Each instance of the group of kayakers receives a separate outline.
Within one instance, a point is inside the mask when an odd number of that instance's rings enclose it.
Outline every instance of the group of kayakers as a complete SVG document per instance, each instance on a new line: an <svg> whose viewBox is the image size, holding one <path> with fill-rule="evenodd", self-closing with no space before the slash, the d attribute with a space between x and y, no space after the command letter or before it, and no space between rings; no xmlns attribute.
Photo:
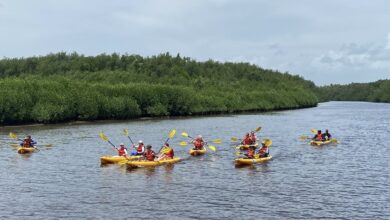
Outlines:
<svg viewBox="0 0 390 220"><path fill-rule="evenodd" d="M313 138L312 139L312 140L317 141L323 141L330 140L332 136L331 135L328 130L327 128L325 131L325 133L321 133L323 132L320 130L317 131L317 135L316 133Z"/></svg>
<svg viewBox="0 0 390 220"><path fill-rule="evenodd" d="M245 134L245 135L242 140L242 144L245 145L252 145L256 143L257 139L256 135L254 131L250 132L249 134L249 132Z"/></svg>
<svg viewBox="0 0 390 220"><path fill-rule="evenodd" d="M145 148L143 141L141 139L139 142L138 140L138 145L134 145L130 146L136 150L134 151L129 154L127 151L127 149L123 143L120 143L119 148L116 148L117 151L119 156L123 156L126 157L131 155L132 156L142 156L144 160L153 161L157 158L157 160L171 159L174 157L174 153L173 148L170 147L168 143L165 143L161 148L160 153L159 151L157 155L152 149L152 146L147 144Z"/></svg>

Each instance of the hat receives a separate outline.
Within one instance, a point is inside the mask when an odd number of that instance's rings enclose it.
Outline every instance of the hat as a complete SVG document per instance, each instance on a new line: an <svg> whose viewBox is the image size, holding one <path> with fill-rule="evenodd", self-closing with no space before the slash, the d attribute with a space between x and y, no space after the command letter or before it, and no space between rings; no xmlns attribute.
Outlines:
<svg viewBox="0 0 390 220"><path fill-rule="evenodd" d="M147 149L151 149L153 147L151 145L147 145L146 147Z"/></svg>
<svg viewBox="0 0 390 220"><path fill-rule="evenodd" d="M197 138L200 139L203 137L200 135L198 135Z"/></svg>
<svg viewBox="0 0 390 220"><path fill-rule="evenodd" d="M138 143L140 143L140 144L144 142L141 140L139 140Z"/></svg>
<svg viewBox="0 0 390 220"><path fill-rule="evenodd" d="M120 143L120 146L124 146L124 143Z"/></svg>

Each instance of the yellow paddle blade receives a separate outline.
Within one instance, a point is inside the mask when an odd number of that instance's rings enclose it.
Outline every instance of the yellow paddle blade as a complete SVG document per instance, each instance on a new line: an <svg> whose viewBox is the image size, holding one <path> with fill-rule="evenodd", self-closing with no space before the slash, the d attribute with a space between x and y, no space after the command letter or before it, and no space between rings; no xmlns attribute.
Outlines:
<svg viewBox="0 0 390 220"><path fill-rule="evenodd" d="M331 139L331 142L334 143L335 143L339 144L340 142L336 139Z"/></svg>
<svg viewBox="0 0 390 220"><path fill-rule="evenodd" d="M259 154L255 154L254 157L255 159L259 159L260 155Z"/></svg>
<svg viewBox="0 0 390 220"><path fill-rule="evenodd" d="M101 133L100 131L99 136L103 141L108 141L108 137L102 132Z"/></svg>
<svg viewBox="0 0 390 220"><path fill-rule="evenodd" d="M232 136L231 141L238 141L238 138L237 137L233 137Z"/></svg>
<svg viewBox="0 0 390 220"><path fill-rule="evenodd" d="M236 151L235 155L238 157L239 155L240 157L240 151Z"/></svg>
<svg viewBox="0 0 390 220"><path fill-rule="evenodd" d="M52 147L54 145L52 144L45 144L42 146L48 147Z"/></svg>
<svg viewBox="0 0 390 220"><path fill-rule="evenodd" d="M168 137L171 138L175 135L176 131L175 129L170 132Z"/></svg>
<svg viewBox="0 0 390 220"><path fill-rule="evenodd" d="M262 128L263 127L257 127L255 130L255 132L259 132Z"/></svg>
<svg viewBox="0 0 390 220"><path fill-rule="evenodd" d="M212 145L208 145L209 149L215 152L216 151L216 147Z"/></svg>
<svg viewBox="0 0 390 220"><path fill-rule="evenodd" d="M221 144L222 142L222 140L220 139L216 139L211 141L216 144Z"/></svg>
<svg viewBox="0 0 390 220"><path fill-rule="evenodd" d="M310 129L311 132L315 134L317 134L318 130L311 128L313 129Z"/></svg>
<svg viewBox="0 0 390 220"><path fill-rule="evenodd" d="M17 135L15 133L11 132L9 133L9 137L13 139L17 139Z"/></svg>
<svg viewBox="0 0 390 220"><path fill-rule="evenodd" d="M188 133L186 132L182 132L181 135L187 137L188 137Z"/></svg>
<svg viewBox="0 0 390 220"><path fill-rule="evenodd" d="M307 136L300 136L301 141L302 140L306 140L310 138Z"/></svg>
<svg viewBox="0 0 390 220"><path fill-rule="evenodd" d="M129 132L127 128L124 128L123 130L123 134L124 136L128 136Z"/></svg>
<svg viewBox="0 0 390 220"><path fill-rule="evenodd" d="M184 142L180 142L179 145L184 146L188 145L188 142L182 141Z"/></svg>
<svg viewBox="0 0 390 220"><path fill-rule="evenodd" d="M262 143L263 143L268 147L272 145L272 140L270 139L263 139Z"/></svg>

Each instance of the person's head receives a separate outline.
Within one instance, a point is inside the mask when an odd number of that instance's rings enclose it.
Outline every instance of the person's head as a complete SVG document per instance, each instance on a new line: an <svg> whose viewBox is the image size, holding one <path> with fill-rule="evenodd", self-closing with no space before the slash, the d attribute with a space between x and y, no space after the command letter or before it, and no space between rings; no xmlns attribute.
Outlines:
<svg viewBox="0 0 390 220"><path fill-rule="evenodd" d="M125 147L124 143L120 143L120 147Z"/></svg>
<svg viewBox="0 0 390 220"><path fill-rule="evenodd" d="M256 133L253 131L252 130L251 135L254 135Z"/></svg>
<svg viewBox="0 0 390 220"><path fill-rule="evenodd" d="M151 150L152 148L152 146L151 145L147 145L146 148L146 149Z"/></svg>
<svg viewBox="0 0 390 220"><path fill-rule="evenodd" d="M31 139L31 135L27 135L26 138L27 139Z"/></svg>
<svg viewBox="0 0 390 220"><path fill-rule="evenodd" d="M247 133L246 132L246 136L249 136L251 134Z"/></svg>
<svg viewBox="0 0 390 220"><path fill-rule="evenodd" d="M140 140L137 142L141 145L143 145L143 142L144 141Z"/></svg>
<svg viewBox="0 0 390 220"><path fill-rule="evenodd" d="M165 143L165 146L169 147L170 146L169 143Z"/></svg>
<svg viewBox="0 0 390 220"><path fill-rule="evenodd" d="M328 129L326 129L326 133L328 133Z"/></svg>
<svg viewBox="0 0 390 220"><path fill-rule="evenodd" d="M317 134L321 134L321 130L319 130L318 129Z"/></svg>
<svg viewBox="0 0 390 220"><path fill-rule="evenodd" d="M197 135L196 139L201 140L202 139L202 135Z"/></svg>

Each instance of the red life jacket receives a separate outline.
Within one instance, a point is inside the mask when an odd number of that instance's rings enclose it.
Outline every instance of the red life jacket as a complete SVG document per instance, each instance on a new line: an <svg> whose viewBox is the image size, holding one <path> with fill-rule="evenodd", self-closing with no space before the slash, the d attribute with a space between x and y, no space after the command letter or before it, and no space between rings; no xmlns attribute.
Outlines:
<svg viewBox="0 0 390 220"><path fill-rule="evenodd" d="M243 140L243 144L246 145L251 145L252 143L251 137L249 136L245 136Z"/></svg>
<svg viewBox="0 0 390 220"><path fill-rule="evenodd" d="M268 150L268 147L262 146L264 147L261 147L259 151L259 155L262 156L266 154Z"/></svg>
<svg viewBox="0 0 390 220"><path fill-rule="evenodd" d="M23 147L29 148L27 147L33 147L32 143L32 139L24 139L23 142Z"/></svg>
<svg viewBox="0 0 390 220"><path fill-rule="evenodd" d="M322 134L317 134L316 139L318 141L322 141Z"/></svg>
<svg viewBox="0 0 390 220"><path fill-rule="evenodd" d="M251 148L249 148L247 152L247 157L250 158L254 158L255 150Z"/></svg>
<svg viewBox="0 0 390 220"><path fill-rule="evenodd" d="M250 144L255 144L257 139L256 135L251 135L250 138L252 143Z"/></svg>
<svg viewBox="0 0 390 220"><path fill-rule="evenodd" d="M121 156L125 156L126 154L126 150L128 150L124 147L122 147L118 149L118 155Z"/></svg>
<svg viewBox="0 0 390 220"><path fill-rule="evenodd" d="M143 144L139 144L137 148L137 153L143 153L144 151L143 152L144 148L144 145Z"/></svg>
<svg viewBox="0 0 390 220"><path fill-rule="evenodd" d="M203 149L204 143L204 141L200 139L196 139L198 140L195 140L193 144L194 144L195 149Z"/></svg>
<svg viewBox="0 0 390 220"><path fill-rule="evenodd" d="M154 161L155 156L155 152L152 150L148 150L145 152L145 156L146 160L150 161Z"/></svg>

